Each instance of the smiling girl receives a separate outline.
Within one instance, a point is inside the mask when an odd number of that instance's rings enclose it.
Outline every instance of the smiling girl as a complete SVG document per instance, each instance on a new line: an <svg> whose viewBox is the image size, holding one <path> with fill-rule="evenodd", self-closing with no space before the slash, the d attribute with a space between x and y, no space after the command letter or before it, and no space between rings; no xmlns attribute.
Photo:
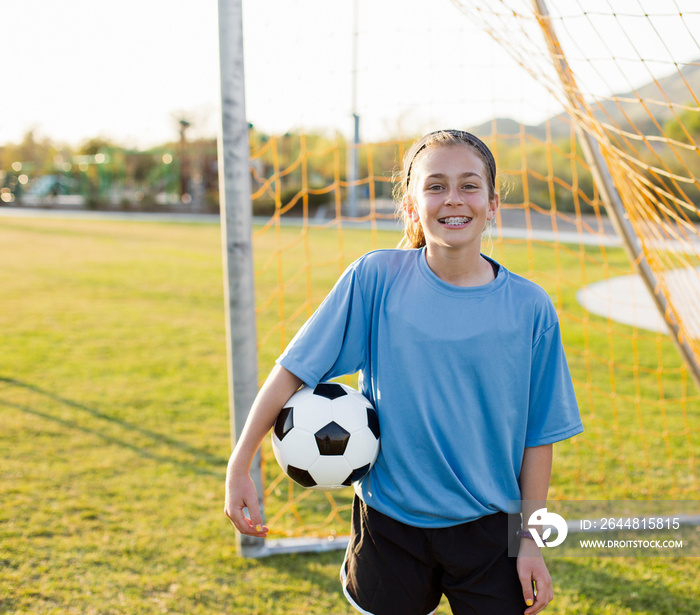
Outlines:
<svg viewBox="0 0 700 615"><path fill-rule="evenodd" d="M397 194L405 230L400 249L372 251L349 266L326 299L286 348L257 397L244 430L229 461L225 512L241 533L266 536L249 472L252 458L285 402L302 383L309 385L359 371L359 389L377 408L382 436L380 456L368 475L356 484L350 542L341 571L344 595L359 612L377 615L426 615L435 611L444 593L454 614L534 614L543 610L553 597L551 579L535 541L509 533L509 502L522 500L524 520L546 500L552 466L552 444L583 431L562 344L557 314L547 294L538 286L514 274L481 253L481 235L499 207L495 160L486 145L471 133L447 129L426 135L410 149L405 158ZM507 554L510 542L520 542L517 559Z"/></svg>

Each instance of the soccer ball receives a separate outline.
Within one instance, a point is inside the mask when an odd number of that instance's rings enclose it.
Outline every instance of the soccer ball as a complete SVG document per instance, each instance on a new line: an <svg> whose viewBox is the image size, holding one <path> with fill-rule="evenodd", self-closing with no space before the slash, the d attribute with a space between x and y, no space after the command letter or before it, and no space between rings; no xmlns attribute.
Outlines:
<svg viewBox="0 0 700 615"><path fill-rule="evenodd" d="M298 484L306 488L325 491L340 489L362 478L370 469L377 457L379 450L379 423L376 411L367 399L352 387L337 383L321 383L313 389L304 386L291 397L277 418L272 434L272 445L275 456L283 471Z"/></svg>

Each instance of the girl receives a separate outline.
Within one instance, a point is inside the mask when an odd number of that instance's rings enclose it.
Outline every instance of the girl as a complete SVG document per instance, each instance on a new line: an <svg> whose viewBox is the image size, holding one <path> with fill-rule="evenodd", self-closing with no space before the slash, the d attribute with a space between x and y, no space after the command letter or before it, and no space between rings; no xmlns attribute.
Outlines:
<svg viewBox="0 0 700 615"><path fill-rule="evenodd" d="M480 253L481 235L499 206L494 158L485 144L471 133L447 129L426 135L411 147L404 160L398 196L406 234L399 249L371 251L347 269L327 298L290 343L257 396L245 428L228 464L225 513L240 532L254 536L266 536L249 472L253 456L286 401L303 382L312 387L319 382L359 371L359 388L378 410L382 437L380 456L368 475L356 484L350 542L340 574L346 597L359 612L377 615L424 615L434 612L444 593L454 614L535 615L553 599L551 580L538 547L528 532L508 533L508 502L522 500L524 523L536 509L545 505L551 470L552 444L583 431L561 340L557 314L545 291ZM520 540L517 559L508 556L509 542Z"/></svg>

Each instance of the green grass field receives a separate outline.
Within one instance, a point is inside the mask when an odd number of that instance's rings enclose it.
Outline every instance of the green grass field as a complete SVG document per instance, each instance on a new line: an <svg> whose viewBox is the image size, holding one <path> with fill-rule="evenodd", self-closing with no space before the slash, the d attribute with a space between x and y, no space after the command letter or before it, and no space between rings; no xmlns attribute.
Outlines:
<svg viewBox="0 0 700 615"><path fill-rule="evenodd" d="M1 219L0 230L0 613L137 613L325 615L351 613L336 580L342 552L269 557L258 561L237 557L233 528L223 516L223 482L230 445L227 393L220 234L217 226L125 222ZM583 436L558 446L551 496L593 499L695 499L698 491L697 442L700 401L669 340L586 315L574 299L580 285L629 268L621 251L571 248L513 243L494 247L494 256L511 269L529 276L545 286L562 312L562 326L587 432ZM335 280L343 263L372 248L394 246L398 238L393 232L344 231L341 260L336 259L339 237L336 230L311 230L308 243L298 229L280 229L256 237L261 378L312 306L294 312L309 290L317 302ZM700 612L698 558L611 558L550 559L557 595L547 613L688 615ZM323 496L300 503L309 519L326 516ZM268 511L279 509L287 488L282 485L269 497ZM294 531L295 519L280 519L279 530ZM327 263L306 270L301 263L307 257ZM346 532L342 514L328 531ZM289 280L281 294L276 290L279 273ZM278 254L280 244L291 248Z"/></svg>

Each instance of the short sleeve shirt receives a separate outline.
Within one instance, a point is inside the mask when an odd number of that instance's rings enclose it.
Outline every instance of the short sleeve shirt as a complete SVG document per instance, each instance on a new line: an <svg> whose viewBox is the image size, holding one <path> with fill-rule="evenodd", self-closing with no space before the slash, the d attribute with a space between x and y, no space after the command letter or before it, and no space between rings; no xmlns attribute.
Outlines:
<svg viewBox="0 0 700 615"><path fill-rule="evenodd" d="M310 386L339 376L359 372L359 389L377 408L381 433L380 456L370 472L355 487L357 494L371 507L404 523L419 527L448 527L500 511L508 511L508 501L521 499L519 481L524 448L554 443L580 433L583 429L561 340L558 316L546 292L537 285L499 266L495 281L480 287L457 287L440 280L427 265L424 249L408 250L379 250L363 256L346 270L322 304L292 340L278 362Z"/></svg>

